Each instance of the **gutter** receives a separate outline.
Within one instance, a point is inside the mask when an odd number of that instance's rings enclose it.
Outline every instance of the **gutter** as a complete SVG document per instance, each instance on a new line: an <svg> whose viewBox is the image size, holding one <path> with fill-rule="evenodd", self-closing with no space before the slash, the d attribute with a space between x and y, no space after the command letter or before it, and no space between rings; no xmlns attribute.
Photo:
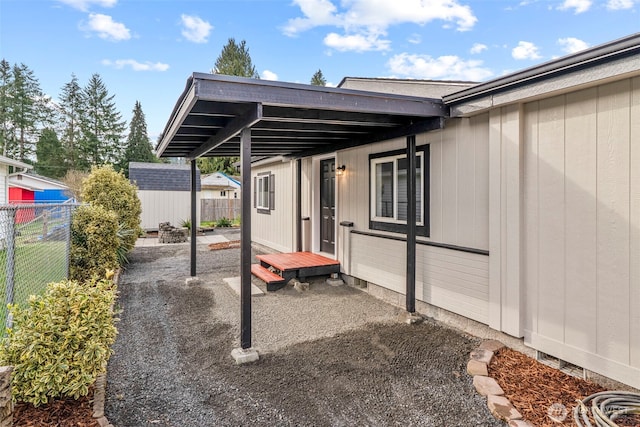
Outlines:
<svg viewBox="0 0 640 427"><path fill-rule="evenodd" d="M492 94L528 84L537 80L545 79L551 76L565 74L600 63L640 53L640 32L617 40L606 43L575 54L551 61L496 79L480 84L468 89L444 96L443 100L446 105L462 103L471 99Z"/></svg>

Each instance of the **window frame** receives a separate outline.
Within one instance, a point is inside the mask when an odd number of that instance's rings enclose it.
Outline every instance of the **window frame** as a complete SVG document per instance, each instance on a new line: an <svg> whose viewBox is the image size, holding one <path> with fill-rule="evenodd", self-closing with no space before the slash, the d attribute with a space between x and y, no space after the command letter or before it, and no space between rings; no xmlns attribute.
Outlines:
<svg viewBox="0 0 640 427"><path fill-rule="evenodd" d="M275 208L275 176L269 172L265 172L259 173L254 177L254 186L253 190L254 202L254 208L256 208L258 213L263 214L270 214ZM265 182L267 190L265 192Z"/></svg>
<svg viewBox="0 0 640 427"><path fill-rule="evenodd" d="M396 233L407 234L407 225L406 220L397 219L398 215L398 160L402 159L406 159L406 149L400 149L391 151L369 154L369 229L383 231L388 231ZM376 204L377 200L376 187L376 165L393 162L393 218L376 216ZM419 160L421 173L422 204L420 214L421 221L416 223L416 234L420 236L429 237L429 183L430 167L429 144L427 144L416 147L416 155Z"/></svg>

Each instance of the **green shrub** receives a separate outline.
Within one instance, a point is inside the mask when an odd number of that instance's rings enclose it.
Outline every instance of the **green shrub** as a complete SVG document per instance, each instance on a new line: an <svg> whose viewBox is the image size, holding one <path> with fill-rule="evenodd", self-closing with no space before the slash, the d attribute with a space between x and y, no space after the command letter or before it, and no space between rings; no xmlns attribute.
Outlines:
<svg viewBox="0 0 640 427"><path fill-rule="evenodd" d="M75 211L72 218L71 231L70 274L71 280L85 281L95 277L104 277L106 270L117 269L119 264L118 259L118 250L121 244L118 234L119 225L115 212L108 210L101 206L93 205L81 205Z"/></svg>
<svg viewBox="0 0 640 427"><path fill-rule="evenodd" d="M134 247L137 237L141 231L140 222L141 208L141 204L137 194L137 189L123 174L115 171L111 165L94 167L87 179L83 181L82 192L82 198L83 202L99 205L116 213L119 222L124 229L132 230L123 239L123 245L126 252L130 251Z"/></svg>
<svg viewBox="0 0 640 427"><path fill-rule="evenodd" d="M89 388L98 375L105 372L108 359L112 353L111 346L115 340L116 332L113 308L116 296L115 286L111 281L102 280L83 284L73 281L49 284L44 295L31 296L26 307L9 306L14 318L14 328L8 330L8 336L0 347L0 364L13 366L12 389L14 400L28 402L36 406L48 402L49 398L66 397L78 398L88 394Z"/></svg>
<svg viewBox="0 0 640 427"><path fill-rule="evenodd" d="M189 230L191 229L191 220L189 219L183 219L182 221L181 219L180 225L181 227L186 228Z"/></svg>
<svg viewBox="0 0 640 427"><path fill-rule="evenodd" d="M216 226L219 227L231 227L232 225L232 221L224 216L216 221Z"/></svg>

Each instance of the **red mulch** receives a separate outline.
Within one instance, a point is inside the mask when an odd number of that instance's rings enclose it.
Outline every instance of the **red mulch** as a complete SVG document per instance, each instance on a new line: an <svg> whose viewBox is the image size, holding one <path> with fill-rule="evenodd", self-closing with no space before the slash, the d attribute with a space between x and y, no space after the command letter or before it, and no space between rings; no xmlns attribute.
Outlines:
<svg viewBox="0 0 640 427"><path fill-rule="evenodd" d="M92 417L93 411L93 402L88 396L76 400L69 398L56 400L35 408L32 404L24 403L19 403L15 404L13 415L14 427L99 427L99 423Z"/></svg>
<svg viewBox="0 0 640 427"><path fill-rule="evenodd" d="M235 241L230 241L218 243L215 243L209 244L209 249L211 250L230 249L235 248L239 248L240 246L240 241L238 240L233 240Z"/></svg>
<svg viewBox="0 0 640 427"><path fill-rule="evenodd" d="M505 347L497 351L489 366L489 375L495 379L504 391L506 396L526 420L539 427L574 426L572 411L578 399L583 399L591 394L606 390L597 384L574 377L537 361L521 353ZM548 416L549 407L556 403L563 404L567 411L567 416L563 423L554 421ZM640 427L640 418L629 416L616 419L617 425L624 426Z"/></svg>

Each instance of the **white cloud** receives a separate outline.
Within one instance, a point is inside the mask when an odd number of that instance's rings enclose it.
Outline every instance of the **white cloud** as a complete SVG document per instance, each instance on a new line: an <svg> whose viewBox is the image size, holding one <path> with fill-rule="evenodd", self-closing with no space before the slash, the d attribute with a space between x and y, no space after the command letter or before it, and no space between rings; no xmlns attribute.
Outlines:
<svg viewBox="0 0 640 427"><path fill-rule="evenodd" d="M488 46L484 44L480 43L476 43L471 47L470 52L472 54L478 54L488 49Z"/></svg>
<svg viewBox="0 0 640 427"><path fill-rule="evenodd" d="M381 35L386 35L389 27L395 25L409 23L420 25L424 25L437 20L443 21L446 26L454 26L460 31L470 30L478 20L469 6L459 4L457 0L396 0L392 2L385 0L355 0L343 1L338 5L331 0L294 0L294 4L300 7L303 16L289 20L282 30L286 35L293 36L312 28L322 26L331 26L339 28L344 32L341 36L334 31L325 38L325 42L345 42L341 45L332 47L342 51L351 50L350 46L354 46L355 50L362 51L363 46L368 46L372 50L386 50L389 45L387 40L378 40Z"/></svg>
<svg viewBox="0 0 640 427"><path fill-rule="evenodd" d="M111 7L116 6L117 0L57 0L60 2L68 5L76 9L83 11L87 11L92 4L102 7Z"/></svg>
<svg viewBox="0 0 640 427"><path fill-rule="evenodd" d="M205 43L208 41L208 37L213 27L210 23L197 16L182 14L181 17L181 23L183 27L181 34L188 40L195 43Z"/></svg>
<svg viewBox="0 0 640 427"><path fill-rule="evenodd" d="M169 69L169 65L164 63L157 62L153 63L149 61L142 63L132 59L120 59L113 61L106 59L102 60L102 64L106 66L110 66L116 69L122 69L126 67L130 67L134 71L165 71Z"/></svg>
<svg viewBox="0 0 640 427"><path fill-rule="evenodd" d="M412 44L419 44L422 42L422 38L420 34L414 33L408 38L408 42Z"/></svg>
<svg viewBox="0 0 640 427"><path fill-rule="evenodd" d="M85 31L95 32L101 38L108 40L116 41L127 40L131 38L130 30L123 24L113 21L112 17L107 15L94 13L89 13L89 20L87 24L82 26Z"/></svg>
<svg viewBox="0 0 640 427"><path fill-rule="evenodd" d="M482 66L483 62L480 60L465 60L457 56L452 55L435 58L428 55L419 55L404 53L392 56L387 64L392 73L412 78L481 81L485 80L493 75L492 71Z"/></svg>
<svg viewBox="0 0 640 427"><path fill-rule="evenodd" d="M590 8L592 4L592 0L564 0L562 4L557 9L564 10L574 9L574 13L577 14L585 12Z"/></svg>
<svg viewBox="0 0 640 427"><path fill-rule="evenodd" d="M562 46L564 52L571 54L587 49L589 46L589 44L579 39L573 37L564 38L558 39L558 43Z"/></svg>
<svg viewBox="0 0 640 427"><path fill-rule="evenodd" d="M616 10L631 9L634 5L635 1L633 0L609 0L607 3L607 9L612 10Z"/></svg>
<svg viewBox="0 0 640 427"><path fill-rule="evenodd" d="M278 75L275 73L269 70L264 70L261 74L261 79L266 80L270 80L274 81L278 80Z"/></svg>
<svg viewBox="0 0 640 427"><path fill-rule="evenodd" d="M372 51L384 51L390 49L390 40L379 39L379 34L363 34L341 35L334 33L329 33L324 40L324 44L329 47L339 51L353 51L357 52Z"/></svg>
<svg viewBox="0 0 640 427"><path fill-rule="evenodd" d="M539 48L534 44L530 42L524 41L520 41L517 47L513 48L512 53L512 57L517 60L532 59L538 59L542 57L539 53Z"/></svg>

